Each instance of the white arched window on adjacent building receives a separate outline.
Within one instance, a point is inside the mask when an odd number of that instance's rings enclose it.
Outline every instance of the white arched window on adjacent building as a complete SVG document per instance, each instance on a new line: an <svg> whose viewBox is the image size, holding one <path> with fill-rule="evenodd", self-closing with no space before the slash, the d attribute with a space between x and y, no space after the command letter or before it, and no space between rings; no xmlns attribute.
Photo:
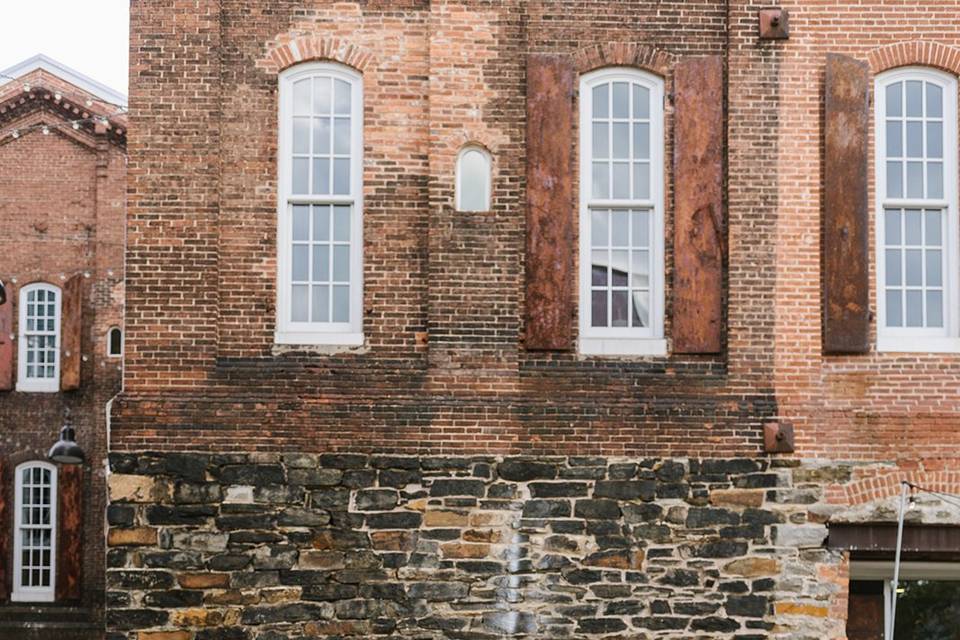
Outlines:
<svg viewBox="0 0 960 640"><path fill-rule="evenodd" d="M580 77L580 249L579 352L597 355L665 355L664 318L663 79L636 68L606 68Z"/></svg>
<svg viewBox="0 0 960 640"><path fill-rule="evenodd" d="M958 283L957 136L957 81L954 76L928 68L910 67L894 70L878 75L875 83L876 168L877 202L876 221L878 325L878 351L960 351L960 323Z"/></svg>
<svg viewBox="0 0 960 640"><path fill-rule="evenodd" d="M12 600L26 602L40 602L53 601L55 597L57 498L57 470L55 466L46 462L33 461L20 464L15 470L15 528Z"/></svg>
<svg viewBox="0 0 960 640"><path fill-rule="evenodd" d="M348 67L336 63L310 62L297 65L281 73L279 80L280 127L278 185L278 292L276 342L291 344L362 344L363 259L362 188L363 147L363 91L361 74Z"/></svg>
<svg viewBox="0 0 960 640"><path fill-rule="evenodd" d="M468 145L461 149L457 157L456 170L456 210L469 212L476 211L489 211L491 195L491 155L484 149L476 145Z"/></svg>
<svg viewBox="0 0 960 640"><path fill-rule="evenodd" d="M53 392L59 390L60 364L61 290L56 286L45 283L28 284L19 290L19 314L18 323L19 333L17 390L35 392Z"/></svg>

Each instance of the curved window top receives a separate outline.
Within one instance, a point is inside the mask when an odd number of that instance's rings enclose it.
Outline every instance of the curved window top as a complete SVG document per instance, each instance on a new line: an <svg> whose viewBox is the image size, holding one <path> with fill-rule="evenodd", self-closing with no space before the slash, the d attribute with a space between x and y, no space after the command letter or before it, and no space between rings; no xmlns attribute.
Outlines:
<svg viewBox="0 0 960 640"><path fill-rule="evenodd" d="M481 147L474 145L467 145L458 154L456 170L456 207L458 211L488 211L490 207L491 179L491 158L488 152Z"/></svg>
<svg viewBox="0 0 960 640"><path fill-rule="evenodd" d="M113 327L109 329L107 337L108 341L107 349L109 357L120 357L122 354L122 330L118 327Z"/></svg>
<svg viewBox="0 0 960 640"><path fill-rule="evenodd" d="M61 298L61 288L51 284L41 282L24 286L19 293L19 336L17 389L21 391L52 392L59 390Z"/></svg>
<svg viewBox="0 0 960 640"><path fill-rule="evenodd" d="M55 466L43 461L30 461L17 466L15 473L15 532L13 601L54 601L55 577L57 502L57 470Z"/></svg>

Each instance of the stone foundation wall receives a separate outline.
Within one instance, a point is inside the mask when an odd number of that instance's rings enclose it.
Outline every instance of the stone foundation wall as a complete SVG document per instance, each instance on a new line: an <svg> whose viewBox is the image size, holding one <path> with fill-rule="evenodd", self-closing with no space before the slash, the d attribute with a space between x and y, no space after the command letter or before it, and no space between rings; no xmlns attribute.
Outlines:
<svg viewBox="0 0 960 640"><path fill-rule="evenodd" d="M107 589L108 640L275 640L304 637L494 638L524 635L537 638L593 638L612 634L634 638L826 638L842 636L846 606L845 562L841 554L824 550L823 483L838 469L806 468L796 461L753 459L688 460L568 458L421 457L277 454L226 455L111 454Z"/></svg>

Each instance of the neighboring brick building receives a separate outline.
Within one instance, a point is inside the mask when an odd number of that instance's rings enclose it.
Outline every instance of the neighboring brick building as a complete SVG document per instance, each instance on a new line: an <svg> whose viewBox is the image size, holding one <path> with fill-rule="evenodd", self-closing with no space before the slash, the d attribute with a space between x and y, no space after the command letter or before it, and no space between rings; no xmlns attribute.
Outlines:
<svg viewBox="0 0 960 640"><path fill-rule="evenodd" d="M0 74L0 227L4 238L0 277L6 286L7 302L0 307L0 557L0 638L101 639L103 632L103 573L106 445L106 404L121 388L126 142L126 117L117 114L126 97L42 55L5 70ZM66 421L74 426L87 458L83 465L52 465L46 456Z"/></svg>
<svg viewBox="0 0 960 640"><path fill-rule="evenodd" d="M960 27L944 23L960 2L783 2L790 24L761 22L762 3L727 1L626 2L519 0L356 2L169 0L132 3L132 67L126 318L128 335L124 390L112 409L107 623L110 640L191 640L392 635L415 638L560 637L873 638L882 633L892 523L902 478L939 491L960 492L959 432L960 298L957 294L956 74L960 72ZM957 558L960 511L924 493L906 531L909 586L900 619L908 621L925 602L918 578L957 578L956 564L915 564ZM765 454L764 433L796 431L795 452ZM873 103L883 125L875 159Z"/></svg>

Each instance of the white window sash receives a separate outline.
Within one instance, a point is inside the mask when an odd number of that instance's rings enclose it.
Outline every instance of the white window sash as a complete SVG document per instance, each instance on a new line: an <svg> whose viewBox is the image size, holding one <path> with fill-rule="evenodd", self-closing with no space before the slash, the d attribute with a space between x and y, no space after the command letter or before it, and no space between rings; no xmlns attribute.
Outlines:
<svg viewBox="0 0 960 640"><path fill-rule="evenodd" d="M478 212L489 211L491 207L492 175L492 160L490 154L484 148L474 144L470 144L461 149L457 156L455 170L455 207L457 211L465 211ZM463 162L466 155L471 152L478 152L484 160L485 166L485 173L482 188L482 200L484 204L483 208L466 210L462 202L463 194Z"/></svg>
<svg viewBox="0 0 960 640"><path fill-rule="evenodd" d="M13 587L11 591L11 600L21 602L51 602L55 600L56 577L56 560L58 515L57 511L58 499L58 478L56 466L45 462L26 462L15 468L15 498L14 502L15 512L14 537ZM51 534L50 557L50 582L48 587L31 587L22 585L22 553L23 549L21 531L23 526L22 517L22 471L38 467L51 471L50 496L50 526Z"/></svg>
<svg viewBox="0 0 960 640"><path fill-rule="evenodd" d="M578 352L583 355L612 356L663 356L668 352L664 334L665 280L664 269L664 173L663 158L664 146L663 81L654 75L632 68L616 67L582 75L579 86L580 115L579 216L579 329ZM592 327L591 322L591 210L596 208L649 209L653 218L651 243L650 304L650 327ZM640 84L650 90L650 199L636 199L592 198L592 134L593 86L618 80Z"/></svg>
<svg viewBox="0 0 960 640"><path fill-rule="evenodd" d="M876 181L874 222L875 228L875 243L877 315L877 351L882 352L920 352L937 353L960 352L960 280L957 273L960 257L958 251L960 229L958 225L957 162L957 81L952 76L929 68L907 67L878 75L874 84L875 175ZM943 327L888 327L886 301L886 247L884 217L886 209L942 209L946 217L946 231L943 241L944 280L943 285ZM936 199L914 198L887 198L886 157L886 86L907 80L916 80L935 83L943 88L943 179L944 197ZM926 141L926 129L922 133Z"/></svg>
<svg viewBox="0 0 960 640"><path fill-rule="evenodd" d="M363 82L360 74L340 64L324 62L299 64L280 75L279 104L277 247L277 312L274 340L276 344L313 345L338 345L355 346L363 344L363 176ZM295 322L291 320L292 207L297 204L338 204L351 206L350 273L349 322ZM319 76L328 76L349 82L351 87L351 116L350 194L292 194L293 85L297 80Z"/></svg>
<svg viewBox="0 0 960 640"><path fill-rule="evenodd" d="M60 391L60 375L62 336L61 325L62 297L62 290L54 285L46 283L36 283L22 287L18 296L19 309L18 318L18 371L16 387L17 391L50 393ZM54 374L52 378L27 377L27 359L29 336L46 336L53 335L55 339ZM55 295L55 314L54 321L55 331L27 331L28 293L41 290L52 291Z"/></svg>

